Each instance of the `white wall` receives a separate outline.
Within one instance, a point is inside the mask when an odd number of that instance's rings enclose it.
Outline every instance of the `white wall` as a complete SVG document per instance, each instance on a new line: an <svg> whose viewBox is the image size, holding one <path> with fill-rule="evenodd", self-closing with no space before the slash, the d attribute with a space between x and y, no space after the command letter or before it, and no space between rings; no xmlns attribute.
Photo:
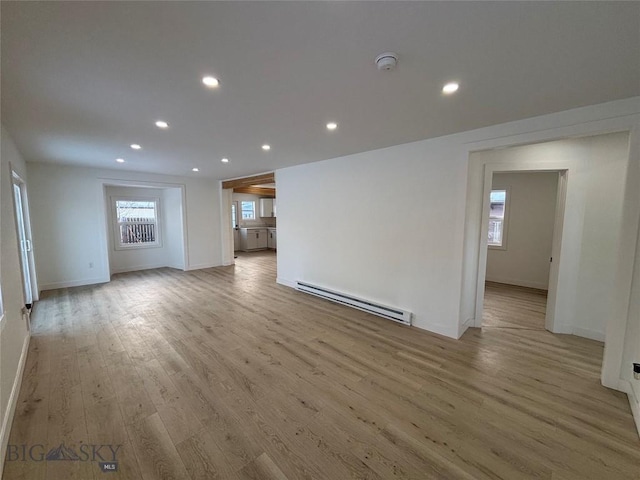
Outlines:
<svg viewBox="0 0 640 480"><path fill-rule="evenodd" d="M29 333L21 312L24 302L13 200L11 167L26 183L27 179L26 165L6 130L2 126L0 142L1 146L0 157L0 197L1 201L0 216L0 282L5 315L0 322L0 449L0 458L4 459L12 419L21 379L21 369L26 358L26 349L28 345ZM38 243L34 241L34 248L38 249ZM0 461L0 476L3 461ZM32 193L28 185L28 196Z"/></svg>
<svg viewBox="0 0 640 480"><path fill-rule="evenodd" d="M166 239L167 225L167 216L165 210L165 201L162 189L131 187L122 187L109 186L105 187L106 197L105 207L109 224L108 233L109 255L110 270L112 274L116 273L163 267L168 266L172 255L171 249L174 245L173 235L168 243ZM116 249L116 231L114 213L112 205L114 198L128 198L126 197L156 199L159 205L159 231L160 245L156 247L149 247L129 249Z"/></svg>
<svg viewBox="0 0 640 480"><path fill-rule="evenodd" d="M277 170L279 234L278 282L292 286L299 279L414 312L414 326L457 338L474 320L482 210L483 166L469 162L469 152L508 145L533 143L569 136L628 129L637 124L640 102L635 98L511 123L439 138ZM599 210L592 198L600 196L599 177L614 189L607 194L617 208L620 204L619 190L624 187L625 163L617 156L610 162L597 151L572 185L581 184L594 195L582 195L577 187L567 223L587 221L586 229L592 232ZM586 251L578 260L586 262L580 270L575 263L572 277L566 283L575 290L568 293L564 311L575 309L586 315L580 326L582 333L600 333L610 302L598 299L612 294L605 281L593 283L579 277L578 272L592 272L612 258L606 251L602 260ZM621 222L619 212L614 208L609 223L613 233ZM615 273L609 266L602 274L610 280ZM603 240L595 231L591 237L597 243ZM607 237L606 245L616 242L614 237ZM587 208L591 211L586 217L579 212ZM604 288L594 295L595 285ZM601 248L589 245L586 250Z"/></svg>
<svg viewBox="0 0 640 480"><path fill-rule="evenodd" d="M558 178L558 174L553 172L521 172L516 173L497 173L493 175L493 189L508 189L508 217L505 224L507 232L505 248L489 248L487 258L486 280L547 290L548 286L549 272L549 261L551 256Z"/></svg>
<svg viewBox="0 0 640 480"><path fill-rule="evenodd" d="M280 170L276 171L278 190L278 282L292 286L300 280L414 312L415 326L453 337L457 337L460 294L460 278L466 174L466 157L455 158L450 141L435 139Z"/></svg>
<svg viewBox="0 0 640 480"><path fill-rule="evenodd" d="M149 184L153 186L184 187L185 193L186 214L187 260L186 269L205 268L221 264L220 231L220 213L218 183L210 180L184 177L175 177L111 170L105 170L34 163L28 163L28 170L34 243L39 246L35 255L39 284L41 290L109 281L107 223L104 202L103 186L130 182L131 186Z"/></svg>

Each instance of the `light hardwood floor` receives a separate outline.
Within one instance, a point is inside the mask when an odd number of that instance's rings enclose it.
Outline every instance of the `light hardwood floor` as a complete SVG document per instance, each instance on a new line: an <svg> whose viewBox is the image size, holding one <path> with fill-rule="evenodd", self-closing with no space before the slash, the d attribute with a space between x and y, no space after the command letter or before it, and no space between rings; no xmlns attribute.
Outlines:
<svg viewBox="0 0 640 480"><path fill-rule="evenodd" d="M483 320L483 327L519 328L545 330L545 321L547 297L547 292L542 290L492 282L486 282L485 289Z"/></svg>
<svg viewBox="0 0 640 480"><path fill-rule="evenodd" d="M118 473L100 473L97 463L74 461L6 461L4 479L279 479L528 479L639 479L640 445L625 396L598 384L603 344L571 336L553 335L544 331L509 329L471 329L458 341L413 329L276 285L274 256L271 252L239 256L236 266L186 272L164 269L116 275L110 284L46 292L33 313L33 335L10 443L64 445L79 450L82 445L118 444Z"/></svg>

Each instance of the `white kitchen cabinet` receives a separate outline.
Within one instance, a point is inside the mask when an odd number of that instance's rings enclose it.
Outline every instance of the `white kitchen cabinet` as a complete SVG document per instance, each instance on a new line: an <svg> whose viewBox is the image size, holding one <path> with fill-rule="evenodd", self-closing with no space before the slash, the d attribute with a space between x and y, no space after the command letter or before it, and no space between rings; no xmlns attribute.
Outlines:
<svg viewBox="0 0 640 480"><path fill-rule="evenodd" d="M276 198L260 198L260 217L265 218L265 217L269 218L276 217Z"/></svg>
<svg viewBox="0 0 640 480"><path fill-rule="evenodd" d="M271 249L277 249L277 242L276 229L269 229L268 232L268 248Z"/></svg>
<svg viewBox="0 0 640 480"><path fill-rule="evenodd" d="M268 247L268 230L261 228L240 228L240 240L241 250L246 251L265 249Z"/></svg>

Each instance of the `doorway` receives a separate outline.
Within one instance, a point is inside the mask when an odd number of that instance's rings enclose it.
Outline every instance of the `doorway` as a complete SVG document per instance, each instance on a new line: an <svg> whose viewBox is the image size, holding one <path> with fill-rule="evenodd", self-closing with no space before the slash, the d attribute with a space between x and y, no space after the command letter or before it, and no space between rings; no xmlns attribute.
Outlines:
<svg viewBox="0 0 640 480"><path fill-rule="evenodd" d="M275 173L266 174L223 181L221 183L221 211L222 251L223 265L233 265L239 254L250 253L263 250L269 250L274 254L276 250L276 194Z"/></svg>
<svg viewBox="0 0 640 480"><path fill-rule="evenodd" d="M33 254L33 246L32 241L26 184L16 172L12 170L12 182L16 228L23 288L24 302L27 309L31 309L34 301L37 300L38 295Z"/></svg>
<svg viewBox="0 0 640 480"><path fill-rule="evenodd" d="M485 277L484 305L482 327L515 328L541 330L546 329L546 316L557 203L557 196L560 171L519 171L515 172L493 172L489 199L489 223L487 243L487 257Z"/></svg>

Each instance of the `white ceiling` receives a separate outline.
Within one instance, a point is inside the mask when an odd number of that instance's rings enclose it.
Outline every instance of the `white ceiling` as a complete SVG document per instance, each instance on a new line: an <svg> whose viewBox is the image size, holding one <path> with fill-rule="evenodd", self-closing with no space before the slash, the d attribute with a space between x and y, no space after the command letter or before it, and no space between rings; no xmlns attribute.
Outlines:
<svg viewBox="0 0 640 480"><path fill-rule="evenodd" d="M260 2L1 2L2 121L27 160L183 175L232 178L456 132L600 102L640 95L640 3L634 2ZM400 55L396 71L378 72L373 62L377 54L390 50ZM204 89L200 78L205 74L217 75L222 85L216 91ZM449 80L459 80L461 87L454 96L443 96L440 88ZM158 130L153 122L161 117L171 124L167 131ZM329 134L324 125L332 119L339 123L338 130ZM144 149L135 153L128 144L140 143ZM271 152L261 151L262 143L272 144ZM123 165L113 162L118 156L127 159Z"/></svg>

